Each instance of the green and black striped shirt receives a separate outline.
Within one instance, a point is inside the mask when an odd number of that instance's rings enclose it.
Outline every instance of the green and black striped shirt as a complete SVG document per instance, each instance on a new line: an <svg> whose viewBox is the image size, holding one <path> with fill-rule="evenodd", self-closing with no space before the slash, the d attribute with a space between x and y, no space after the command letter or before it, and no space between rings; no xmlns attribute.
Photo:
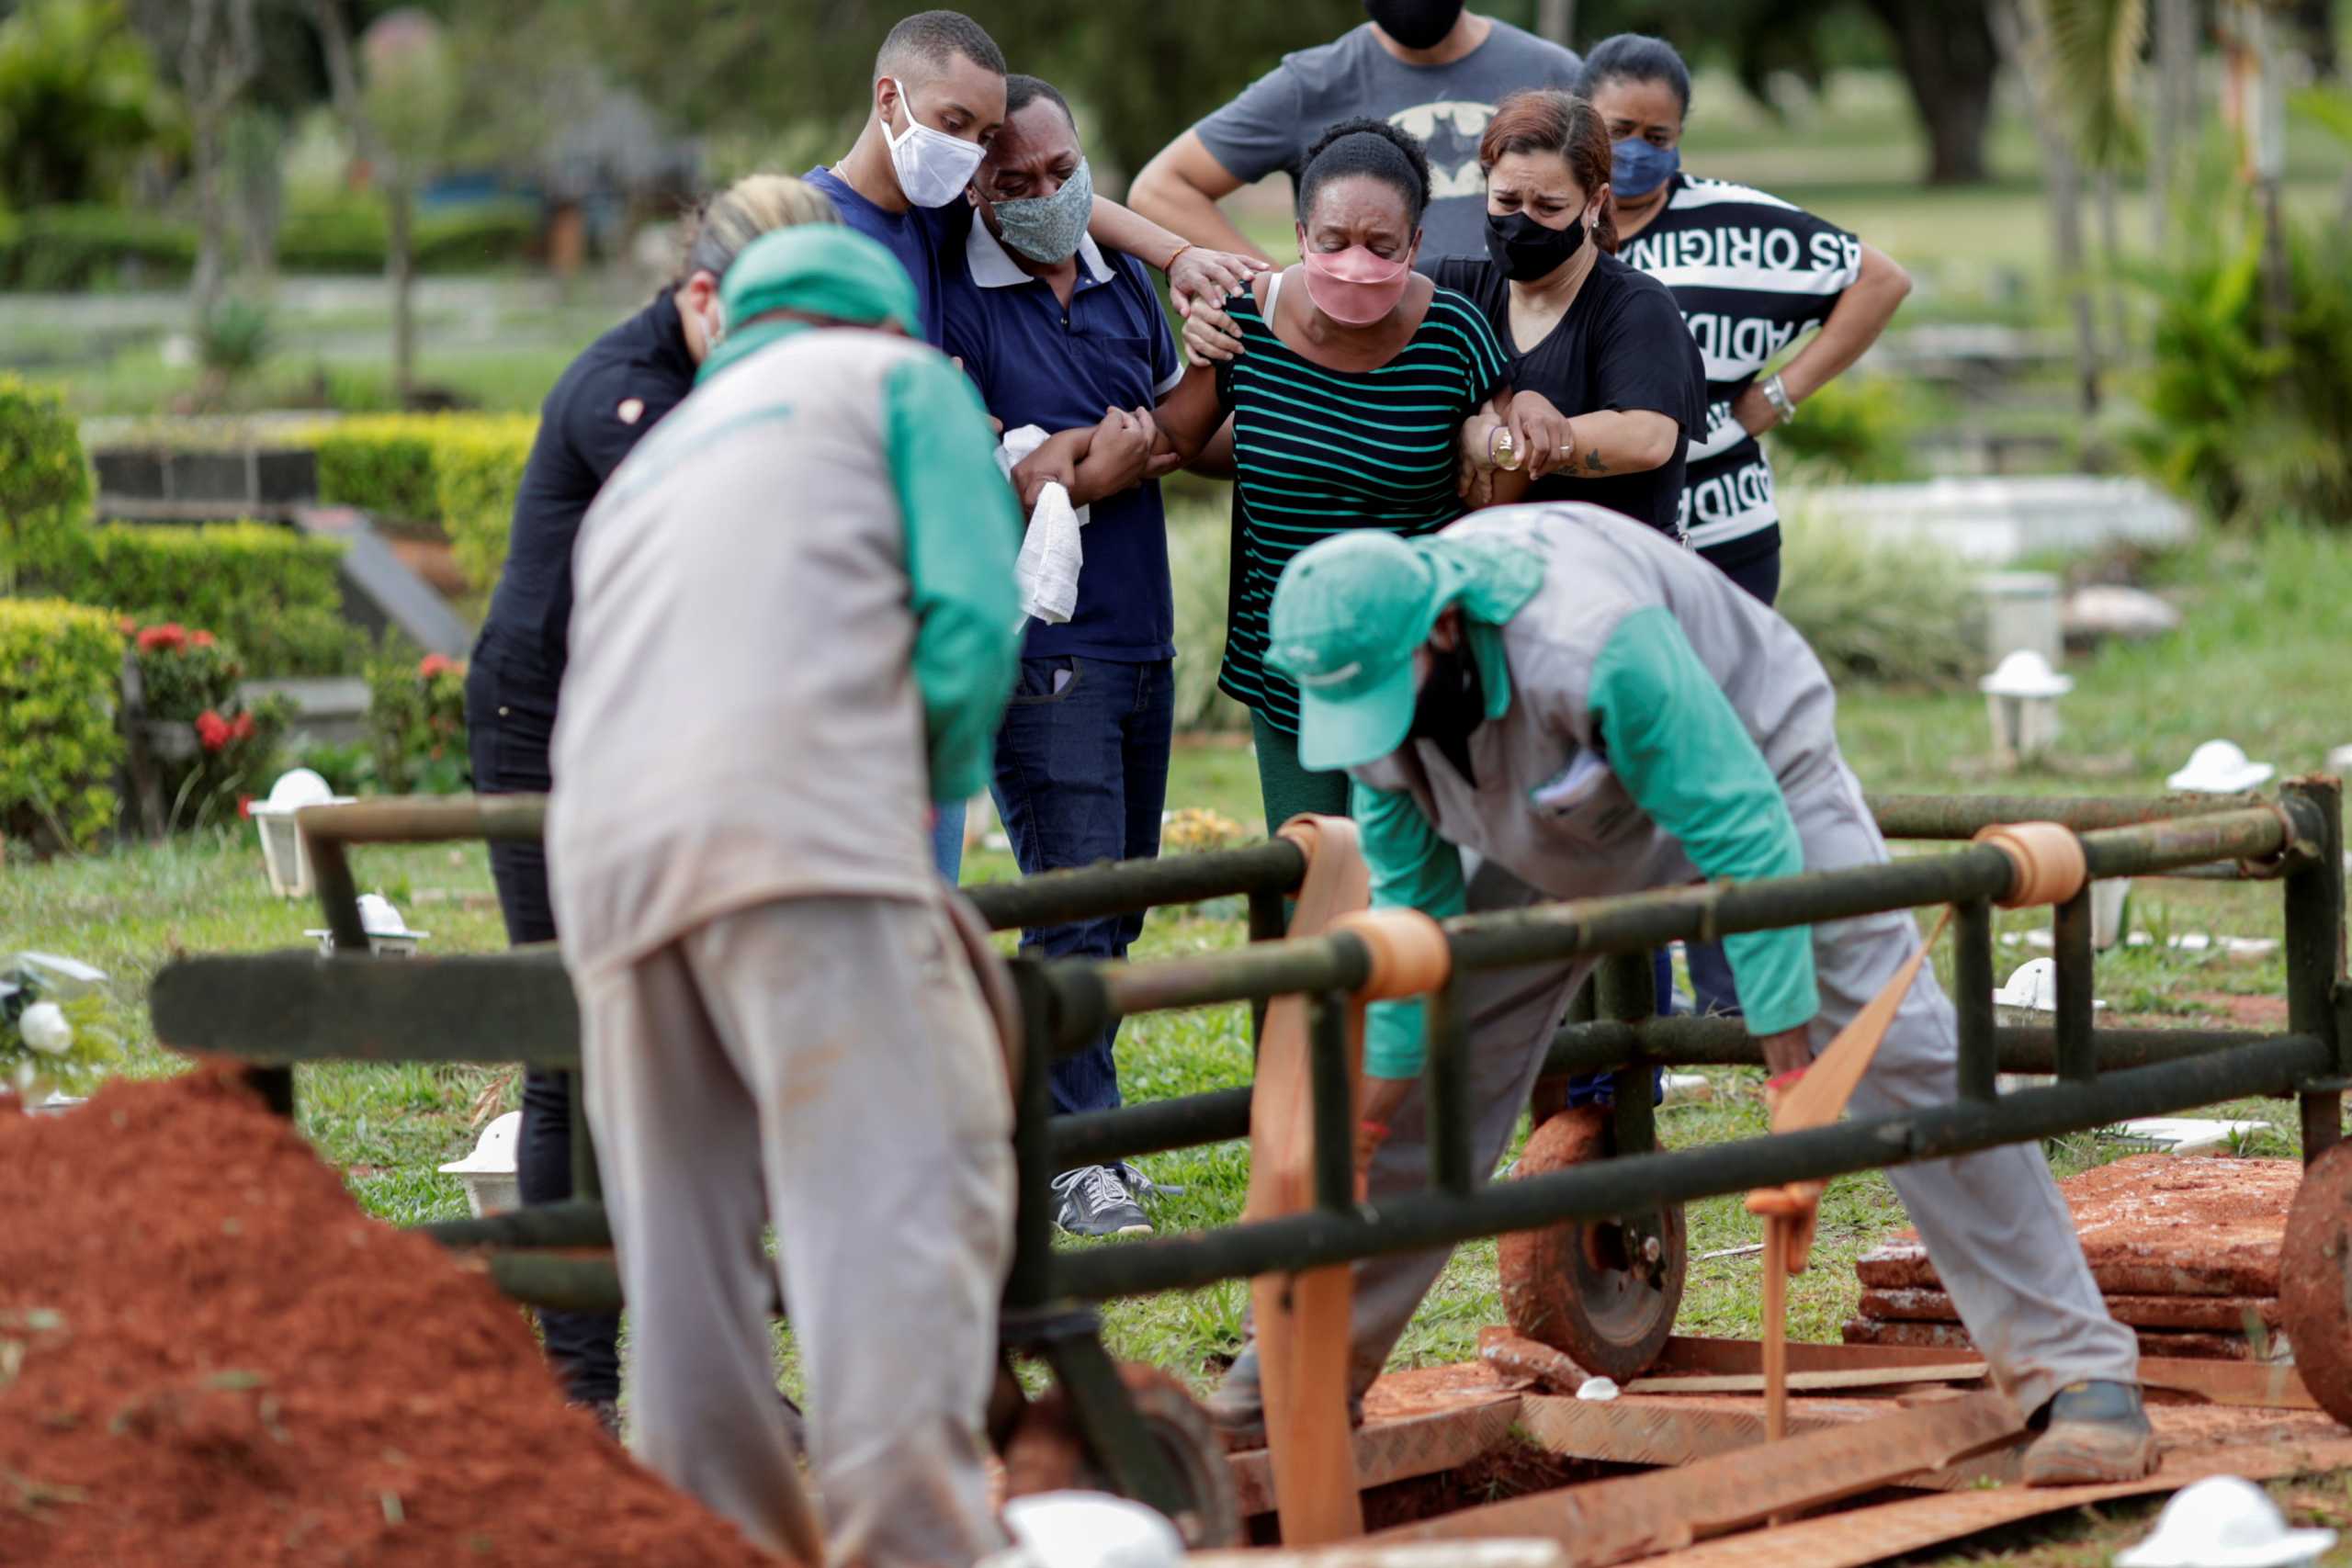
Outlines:
<svg viewBox="0 0 2352 1568"><path fill-rule="evenodd" d="M1283 567L1305 547L1344 528L1381 528L1409 537L1432 533L1464 513L1455 486L1460 426L1506 378L1508 360L1478 307L1459 293L1439 287L1419 328L1389 363L1366 372L1332 370L1314 364L1278 339L1251 294L1227 302L1246 350L1216 373L1219 401L1234 416L1237 501L1221 689L1286 733L1297 732L1296 687L1263 667L1272 596Z"/></svg>

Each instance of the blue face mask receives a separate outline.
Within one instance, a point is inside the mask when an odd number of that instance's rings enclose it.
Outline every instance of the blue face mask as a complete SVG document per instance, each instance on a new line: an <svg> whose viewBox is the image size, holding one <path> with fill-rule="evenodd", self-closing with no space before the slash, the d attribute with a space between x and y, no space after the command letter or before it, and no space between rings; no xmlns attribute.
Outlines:
<svg viewBox="0 0 2352 1568"><path fill-rule="evenodd" d="M1014 199L992 204L1004 244L1035 262L1056 265L1075 254L1092 213L1093 191L1089 165L1083 160L1052 197Z"/></svg>
<svg viewBox="0 0 2352 1568"><path fill-rule="evenodd" d="M1611 184L1614 196L1623 199L1637 199L1651 194L1676 174L1680 166L1679 146L1661 148L1639 136L1613 142Z"/></svg>

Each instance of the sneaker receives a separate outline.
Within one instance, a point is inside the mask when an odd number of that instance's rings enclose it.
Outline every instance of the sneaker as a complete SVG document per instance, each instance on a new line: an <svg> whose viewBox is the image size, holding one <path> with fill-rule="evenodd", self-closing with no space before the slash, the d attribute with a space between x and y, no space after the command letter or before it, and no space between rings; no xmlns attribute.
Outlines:
<svg viewBox="0 0 2352 1568"><path fill-rule="evenodd" d="M1241 1452L1268 1447L1256 1345L1245 1345L1216 1389L1201 1403L1212 1427L1228 1452ZM1348 1404L1351 1427L1361 1428L1364 1423L1363 1394L1352 1393Z"/></svg>
<svg viewBox="0 0 2352 1568"><path fill-rule="evenodd" d="M1183 1186L1157 1183L1131 1162L1120 1160L1108 1168L1127 1190L1131 1197L1139 1201L1163 1197L1182 1195L1186 1190Z"/></svg>
<svg viewBox="0 0 2352 1568"><path fill-rule="evenodd" d="M1084 1236L1150 1234L1152 1224L1115 1173L1099 1164L1067 1171L1053 1179L1050 1186L1060 1201L1055 1220L1058 1227L1068 1234Z"/></svg>
<svg viewBox="0 0 2352 1568"><path fill-rule="evenodd" d="M2111 1483L2139 1480L2154 1471L2158 1458L2157 1445L2136 1384L2101 1380L2066 1385L2044 1409L2045 1431L2025 1452L2022 1477L2028 1485L2046 1486Z"/></svg>

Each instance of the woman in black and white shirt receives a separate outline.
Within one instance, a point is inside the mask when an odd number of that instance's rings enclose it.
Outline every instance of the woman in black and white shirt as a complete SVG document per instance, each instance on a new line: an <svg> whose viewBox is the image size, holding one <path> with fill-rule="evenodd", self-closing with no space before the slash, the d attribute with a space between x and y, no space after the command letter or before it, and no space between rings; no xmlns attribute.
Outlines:
<svg viewBox="0 0 2352 1568"><path fill-rule="evenodd" d="M1612 188L1621 259L1671 288L1705 361L1709 409L1706 427L1690 444L1682 520L1690 545L1767 604L1778 596L1781 536L1770 462L1757 436L1792 417L1806 398L1848 367L1874 342L1911 288L1909 276L1893 259L1828 222L1764 192L1680 174L1679 148L1690 103L1689 71L1672 46L1656 38L1623 33L1604 40L1587 54L1580 92L1601 115L1612 142ZM1758 378L1765 367L1807 333L1813 339L1774 375Z"/></svg>

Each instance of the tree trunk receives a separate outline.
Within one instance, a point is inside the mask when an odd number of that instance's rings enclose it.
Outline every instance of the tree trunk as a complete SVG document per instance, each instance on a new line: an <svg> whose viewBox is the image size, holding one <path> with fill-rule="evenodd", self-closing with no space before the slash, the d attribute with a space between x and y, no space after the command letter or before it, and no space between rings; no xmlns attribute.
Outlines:
<svg viewBox="0 0 2352 1568"><path fill-rule="evenodd" d="M210 317L219 302L225 272L228 221L220 114L210 105L192 104L190 120L192 164L198 197L198 243L191 286L195 312L199 325Z"/></svg>
<svg viewBox="0 0 2352 1568"><path fill-rule="evenodd" d="M1869 8L1890 31L1896 56L1931 147L1927 180L1937 185L1979 183L1986 179L1985 142L2000 56L1983 0L1869 0Z"/></svg>
<svg viewBox="0 0 2352 1568"><path fill-rule="evenodd" d="M2052 215L2054 270L2067 291L2075 343L2080 412L2086 426L2098 415L2101 400L2101 364L2094 301L2087 275L2082 216L2083 185L2081 166L2058 101L2062 88L2049 80L2047 40L2036 0L1996 0L1987 18L1999 48L2028 85L2032 106L2030 117L2041 147L2045 169L2045 189Z"/></svg>
<svg viewBox="0 0 2352 1568"><path fill-rule="evenodd" d="M413 193L404 175L395 171L385 185L388 206L388 277L392 294L393 375L396 398L405 408L413 393L414 350L413 228Z"/></svg>
<svg viewBox="0 0 2352 1568"><path fill-rule="evenodd" d="M2175 185L2179 177L2186 150L2194 148L2198 141L2198 24L2195 0L2155 0L2154 44L2157 67L2157 95L2153 118L2154 136L2148 170L2148 191L2153 244L2159 255L2170 247Z"/></svg>
<svg viewBox="0 0 2352 1568"><path fill-rule="evenodd" d="M1577 7L1576 0L1539 0L1537 29L1541 37L1565 47L1571 47L1574 41Z"/></svg>
<svg viewBox="0 0 2352 1568"><path fill-rule="evenodd" d="M2335 0L2291 0L2290 13L2317 74L2331 81L2342 75L2335 12Z"/></svg>
<svg viewBox="0 0 2352 1568"><path fill-rule="evenodd" d="M2105 364L2120 364L2130 349L2122 281L2122 246L2119 206L2119 178L2113 168L2100 168L2096 175L2096 193L2099 235L2099 292L2104 305L2106 341L2100 356Z"/></svg>

